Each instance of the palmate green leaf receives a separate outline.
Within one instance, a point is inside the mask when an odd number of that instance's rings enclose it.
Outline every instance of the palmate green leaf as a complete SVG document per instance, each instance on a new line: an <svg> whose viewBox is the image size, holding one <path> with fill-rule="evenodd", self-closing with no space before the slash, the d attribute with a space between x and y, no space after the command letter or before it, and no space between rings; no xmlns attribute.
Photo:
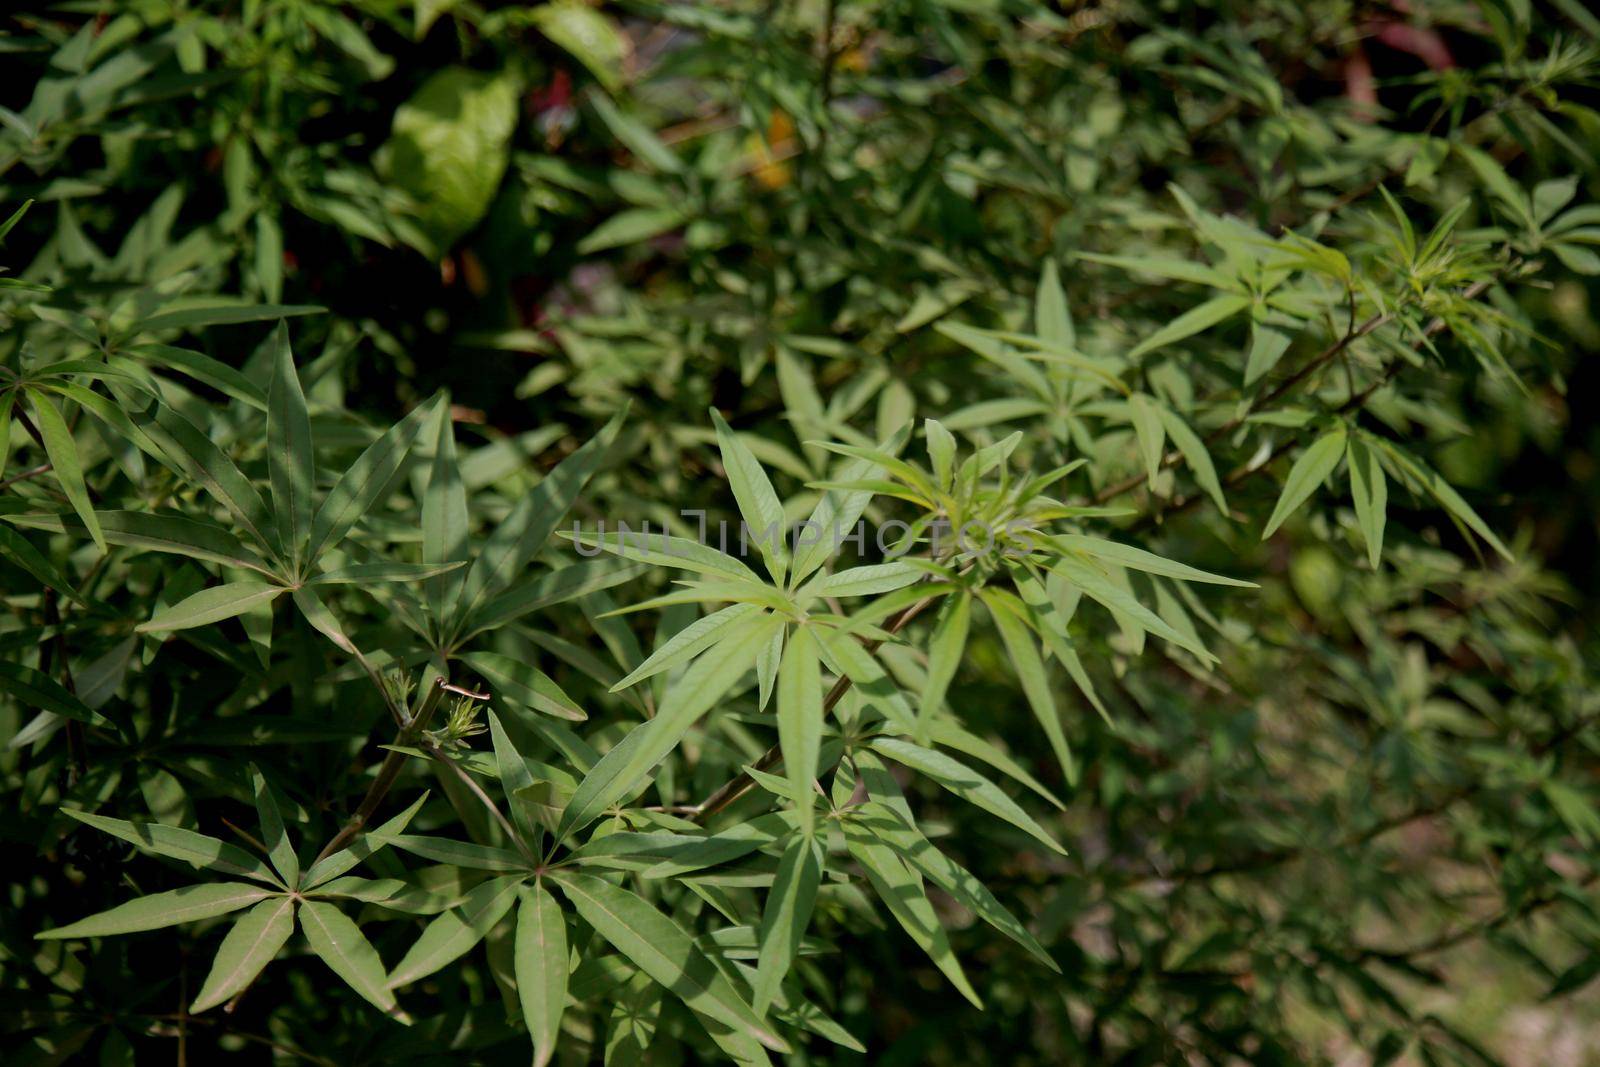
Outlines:
<svg viewBox="0 0 1600 1067"><path fill-rule="evenodd" d="M526 880L527 874L505 875L485 882L470 891L458 907L439 915L426 926L418 939L389 975L385 984L390 989L405 985L434 973L463 955L484 938L516 902L518 887Z"/></svg>
<svg viewBox="0 0 1600 1067"><path fill-rule="evenodd" d="M434 460L422 503L423 561L433 565L467 560L469 523L465 489L457 462L452 420L449 406L440 403L436 416ZM425 580L424 588L431 613L442 634L448 627L462 582L460 570Z"/></svg>
<svg viewBox="0 0 1600 1067"><path fill-rule="evenodd" d="M486 541L467 574L461 588L459 617L469 621L484 599L504 590L543 548L605 458L625 419L626 409L615 415L600 432L551 470L532 491L524 496Z"/></svg>
<svg viewBox="0 0 1600 1067"><path fill-rule="evenodd" d="M963 996L981 1011L982 1001L970 984L926 893L921 876L855 818L844 818L841 823L848 849L863 869L878 896L908 935L921 947Z"/></svg>
<svg viewBox="0 0 1600 1067"><path fill-rule="evenodd" d="M971 594L964 590L958 594L947 597L941 606L929 645L927 673L919 699L916 719L919 731L925 732L942 706L949 686L962 661L970 627Z"/></svg>
<svg viewBox="0 0 1600 1067"><path fill-rule="evenodd" d="M455 904L454 896L430 893L408 882L393 878L371 879L352 876L334 878L312 890L303 890L309 897L359 901L376 905L387 910L419 915L437 915Z"/></svg>
<svg viewBox="0 0 1600 1067"><path fill-rule="evenodd" d="M588 717L585 711L554 681L528 662L492 652L472 652L462 659L489 682L496 696L516 706L529 708L570 721L584 721Z"/></svg>
<svg viewBox="0 0 1600 1067"><path fill-rule="evenodd" d="M35 934L38 939L84 938L117 935L158 929L226 914L257 903L276 894L273 889L240 883L212 883L190 886L139 898L67 925Z"/></svg>
<svg viewBox="0 0 1600 1067"><path fill-rule="evenodd" d="M256 767L252 763L250 770L254 800L258 815L262 843L266 846L271 863L285 884L292 889L297 887L300 874L300 865L293 845L288 836L274 792Z"/></svg>
<svg viewBox="0 0 1600 1067"><path fill-rule="evenodd" d="M762 1021L723 974L696 948L692 938L671 919L631 892L593 876L579 873L554 872L551 877L587 923L644 973L684 1001L690 1008L781 1053L790 1051L787 1043Z"/></svg>
<svg viewBox="0 0 1600 1067"><path fill-rule="evenodd" d="M822 690L819 651L811 627L801 625L794 628L783 651L777 684L777 715L779 742L790 784L796 798L801 832L809 837L814 824L814 785L823 729Z"/></svg>
<svg viewBox="0 0 1600 1067"><path fill-rule="evenodd" d="M136 626L136 633L163 632L197 627L232 618L263 604L269 604L286 591L285 587L258 580L242 580L204 589L158 612L149 620Z"/></svg>
<svg viewBox="0 0 1600 1067"><path fill-rule="evenodd" d="M1026 609L1028 622L1040 637L1046 650L1063 664L1075 685L1108 725L1113 725L1110 715L1100 698L1070 638L1062 610L1038 576L1031 568L1018 565L1011 568L1017 591Z"/></svg>
<svg viewBox="0 0 1600 1067"><path fill-rule="evenodd" d="M1370 566L1375 570L1380 566L1387 506L1387 481L1377 454L1358 436L1351 436L1348 443L1347 460L1352 493L1358 524L1366 544Z"/></svg>
<svg viewBox="0 0 1600 1067"><path fill-rule="evenodd" d="M801 831L791 837L784 853L764 910L759 936L760 949L756 976L752 988L752 1005L757 1016L763 1016L776 998L808 926L823 872L824 858L822 846L811 834L808 820L802 823Z"/></svg>
<svg viewBox="0 0 1600 1067"><path fill-rule="evenodd" d="M236 846L199 833L158 823L134 822L97 815L73 809L62 809L62 814L130 843L146 851L226 874L248 877L275 884L279 881L262 862Z"/></svg>
<svg viewBox="0 0 1600 1067"><path fill-rule="evenodd" d="M1345 429L1340 426L1319 437L1295 461L1284 484L1282 492L1261 536L1264 541L1325 481L1345 456L1347 437Z"/></svg>
<svg viewBox="0 0 1600 1067"><path fill-rule="evenodd" d="M295 897L282 896L258 903L234 923L219 948L211 969L190 1009L191 1013L198 1014L226 1001L245 989L277 954L292 934L294 927Z"/></svg>
<svg viewBox="0 0 1600 1067"><path fill-rule="evenodd" d="M347 985L380 1010L393 1013L397 1010L395 996L386 983L386 973L378 953L355 923L331 904L311 900L301 903L298 916L300 927L312 949Z"/></svg>
<svg viewBox="0 0 1600 1067"><path fill-rule="evenodd" d="M586 825L631 791L639 781L677 745L688 729L754 665L760 649L785 625L781 619L766 615L737 629L713 654L702 656L675 682L652 720L635 728L603 757L584 779L563 812L554 837L559 841Z"/></svg>
<svg viewBox="0 0 1600 1067"><path fill-rule="evenodd" d="M851 816L910 865L954 897L957 901L1021 946L1042 963L1059 973L1061 969L1038 941L1017 918L1008 911L978 879L935 847L924 835L891 808L875 801L869 801L852 812Z"/></svg>
<svg viewBox="0 0 1600 1067"><path fill-rule="evenodd" d="M272 361L272 371L267 422L268 464L277 537L293 561L301 562L310 537L314 480L314 449L307 406L291 351L287 325L279 321L268 343Z"/></svg>
<svg viewBox="0 0 1600 1067"><path fill-rule="evenodd" d="M1064 856L1066 851L1039 823L1030 816L992 781L946 754L922 747L900 738L878 737L869 743L872 749L893 760L932 779L946 789L988 812L1010 823Z"/></svg>
<svg viewBox="0 0 1600 1067"><path fill-rule="evenodd" d="M540 883L518 889L519 902L514 947L514 969L523 1018L534 1044L533 1067L544 1067L554 1054L564 1012L569 979L569 961L565 923L559 903Z"/></svg>
<svg viewBox="0 0 1600 1067"><path fill-rule="evenodd" d="M783 507L759 462L744 443L738 439L719 412L711 410L723 465L738 506L741 517L776 584L783 585L787 576L788 556L786 530Z"/></svg>
<svg viewBox="0 0 1600 1067"><path fill-rule="evenodd" d="M328 492L313 519L306 555L307 562L315 561L326 549L338 545L357 521L383 501L402 473L411 448L428 420L435 417L445 399L437 395L429 402L419 405L365 449L355 462L348 467Z"/></svg>
<svg viewBox="0 0 1600 1067"><path fill-rule="evenodd" d="M108 722L99 713L86 706L78 697L52 678L33 668L11 661L0 661L0 690L18 701L21 705L86 723L99 725Z"/></svg>
<svg viewBox="0 0 1600 1067"><path fill-rule="evenodd" d="M64 494L102 553L107 550L107 541L89 498L78 450L71 431L57 408L42 390L29 389L25 391L47 457Z"/></svg>
<svg viewBox="0 0 1600 1067"><path fill-rule="evenodd" d="M1184 313L1148 337L1129 352L1127 358L1133 361L1154 350L1177 342L1199 333L1249 308L1252 302L1250 297L1230 293L1214 297Z"/></svg>
<svg viewBox="0 0 1600 1067"><path fill-rule="evenodd" d="M274 576L271 568L230 533L214 523L168 512L97 511L97 518L107 542L133 548L182 555ZM86 528L73 517L49 514L25 513L0 516L5 521L28 528L81 534Z"/></svg>

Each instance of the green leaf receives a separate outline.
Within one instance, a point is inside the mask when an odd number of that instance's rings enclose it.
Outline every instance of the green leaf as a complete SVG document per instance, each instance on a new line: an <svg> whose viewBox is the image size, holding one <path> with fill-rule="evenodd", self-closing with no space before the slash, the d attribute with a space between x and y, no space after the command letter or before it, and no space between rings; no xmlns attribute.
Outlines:
<svg viewBox="0 0 1600 1067"><path fill-rule="evenodd" d="M439 863L479 870L498 871L514 871L527 869L530 863L517 852L470 842L427 836L385 833L375 830L367 836L377 841Z"/></svg>
<svg viewBox="0 0 1600 1067"><path fill-rule="evenodd" d="M940 609L928 650L927 672L917 709L917 722L920 729L925 731L942 706L949 686L963 659L970 626L971 595L964 591L946 598Z"/></svg>
<svg viewBox="0 0 1600 1067"><path fill-rule="evenodd" d="M921 947L964 997L981 1010L983 1003L968 981L927 896L920 875L906 864L894 851L877 839L865 825L853 818L845 818L841 822L849 851L861 865L876 893L909 936Z"/></svg>
<svg viewBox="0 0 1600 1067"><path fill-rule="evenodd" d="M822 689L819 654L815 638L809 626L799 625L792 630L779 667L777 686L777 716L780 747L791 787L796 798L801 832L809 837L814 823L814 785L823 729Z"/></svg>
<svg viewBox="0 0 1600 1067"><path fill-rule="evenodd" d="M1257 322L1252 325L1251 340L1244 373L1244 384L1247 388L1275 367L1292 342L1287 333Z"/></svg>
<svg viewBox="0 0 1600 1067"><path fill-rule="evenodd" d="M71 431L57 408L45 393L37 389L25 389L47 457L64 494L102 553L107 550L107 541L89 498L78 450Z"/></svg>
<svg viewBox="0 0 1600 1067"><path fill-rule="evenodd" d="M469 619L484 599L506 588L540 552L599 467L619 432L626 414L625 410L613 417L601 431L550 471L532 492L525 495L489 537L467 574L460 593L461 617Z"/></svg>
<svg viewBox="0 0 1600 1067"><path fill-rule="evenodd" d="M851 597L875 595L905 587L925 577L927 571L905 560L850 568L819 577L806 584L796 596L803 597Z"/></svg>
<svg viewBox="0 0 1600 1067"><path fill-rule="evenodd" d="M609 92L616 92L622 87L623 65L629 50L628 42L609 18L578 0L555 0L535 7L530 13L530 17L546 37L584 64Z"/></svg>
<svg viewBox="0 0 1600 1067"><path fill-rule="evenodd" d="M325 497L313 520L306 557L308 563L316 560L327 549L340 543L356 521L382 503L401 474L410 449L428 419L433 417L444 401L441 396L415 408L364 450L352 465L345 470Z"/></svg>
<svg viewBox="0 0 1600 1067"><path fill-rule="evenodd" d="M752 995L754 1012L763 1017L778 994L808 926L823 871L823 848L803 824L801 832L792 836L787 844L764 911L759 936L760 953Z"/></svg>
<svg viewBox="0 0 1600 1067"><path fill-rule="evenodd" d="M1369 562L1374 570L1378 569L1381 557L1387 506L1387 482L1376 452L1358 437L1352 436L1348 443L1348 467L1357 520L1367 547Z"/></svg>
<svg viewBox="0 0 1600 1067"><path fill-rule="evenodd" d="M764 470L749 448L738 438L716 410L712 409L711 413L715 428L723 465L735 497L741 516L776 583L782 586L787 574L787 532L783 508Z"/></svg>
<svg viewBox="0 0 1600 1067"><path fill-rule="evenodd" d="M905 861L947 892L961 904L1020 945L1037 959L1059 974L1061 970L1044 948L1017 918L1004 908L983 883L931 844L922 833L902 819L891 807L870 800L854 811L850 818L857 820L879 840L888 845Z"/></svg>
<svg viewBox="0 0 1600 1067"><path fill-rule="evenodd" d="M766 615L735 632L715 652L696 661L671 688L653 719L633 729L621 742L614 746L584 778L563 812L555 834L557 842L583 827L627 794L678 744L688 729L754 665L758 652L784 624L780 619Z"/></svg>
<svg viewBox="0 0 1600 1067"><path fill-rule="evenodd" d="M454 570L464 565L464 561L438 564L420 564L386 561L374 563L359 564L317 574L307 580L307 585L362 584L382 582L400 582L413 583Z"/></svg>
<svg viewBox="0 0 1600 1067"><path fill-rule="evenodd" d="M168 459L188 480L201 487L229 512L233 518L258 543L273 553L280 548L267 506L252 483L242 474L232 460L199 428L182 415L164 405L156 404L153 416L147 411L138 424L159 446Z"/></svg>
<svg viewBox="0 0 1600 1067"><path fill-rule="evenodd" d="M439 257L483 218L500 184L509 159L509 143L517 122L518 85L508 73L487 73L449 66L432 74L394 114L390 139L384 147L387 180L411 196L416 205L417 218L428 244L419 251Z"/></svg>
<svg viewBox="0 0 1600 1067"><path fill-rule="evenodd" d="M1035 717L1044 731L1067 782L1076 783L1077 770L1048 678L1043 660L1025 621L1027 614L1025 607L1009 592L997 589L984 589L979 592L988 608Z"/></svg>
<svg viewBox="0 0 1600 1067"><path fill-rule="evenodd" d="M943 492L949 492L951 488L956 450L956 441L950 431L934 419L924 419L924 426L927 449L934 473L936 486Z"/></svg>
<svg viewBox="0 0 1600 1067"><path fill-rule="evenodd" d="M789 1046L773 1032L740 996L726 977L695 947L692 939L681 927L635 894L591 875L560 872L551 876L587 923L628 960L699 1013L751 1037L776 1052L789 1052Z"/></svg>
<svg viewBox="0 0 1600 1067"><path fill-rule="evenodd" d="M1128 399L1128 410L1145 468L1149 486L1153 490L1162 466L1165 438L1165 428L1158 405L1144 394L1135 394Z"/></svg>
<svg viewBox="0 0 1600 1067"><path fill-rule="evenodd" d="M301 891L307 892L344 874L381 848L386 840L402 833L421 808L429 795L425 793L405 810L366 835L359 836L343 849L313 864L302 876Z"/></svg>
<svg viewBox="0 0 1600 1067"><path fill-rule="evenodd" d="M657 532L646 533L642 530L598 534L563 534L582 546L606 551L640 563L677 568L709 576L763 584L756 574L742 562L733 556L700 542Z"/></svg>
<svg viewBox="0 0 1600 1067"><path fill-rule="evenodd" d="M1452 486L1415 456L1392 442L1380 439L1376 441L1377 446L1390 456L1401 473L1417 482L1460 522L1475 532L1507 561L1513 561L1511 552Z"/></svg>
<svg viewBox="0 0 1600 1067"><path fill-rule="evenodd" d="M517 890L528 876L519 874L504 876L482 883L466 895L460 906L434 918L388 977L386 985L391 989L408 984L435 972L462 956L486 936L515 903Z"/></svg>
<svg viewBox="0 0 1600 1067"><path fill-rule="evenodd" d="M1212 267L1196 262L1155 256L1139 257L1118 256L1079 252L1077 258L1115 267L1130 271L1178 281L1186 281L1220 289L1234 289L1239 285L1236 281Z"/></svg>
<svg viewBox="0 0 1600 1067"><path fill-rule="evenodd" d="M299 910L299 923L313 951L350 987L366 1000L384 1012L396 1012L397 1006L393 992L386 984L385 969L377 952L357 925L333 905L316 901L304 901Z"/></svg>
<svg viewBox="0 0 1600 1067"><path fill-rule="evenodd" d="M98 520L108 542L133 548L182 555L249 570L272 576L272 571L257 555L246 548L230 533L216 524L171 513L150 513L127 511L97 512ZM40 514L0 515L0 519L22 527L62 532L81 532L84 528L74 519L60 515Z"/></svg>
<svg viewBox="0 0 1600 1067"><path fill-rule="evenodd" d="M142 897L62 927L35 934L40 939L83 938L118 935L167 927L226 914L257 903L275 894L273 890L240 883L216 883L190 886Z"/></svg>
<svg viewBox="0 0 1600 1067"><path fill-rule="evenodd" d="M995 784L986 777L947 755L898 738L878 737L869 744L871 748L889 758L931 778L949 791L1015 826L1060 854L1066 855L1066 850L1041 826Z"/></svg>
<svg viewBox="0 0 1600 1067"><path fill-rule="evenodd" d="M645 679L678 666L716 644L728 633L764 611L758 604L740 603L721 609L696 620L674 634L629 674L611 688L611 692L617 692Z"/></svg>
<svg viewBox="0 0 1600 1067"><path fill-rule="evenodd" d="M449 406L442 404L437 408L434 459L422 504L423 560L431 564L443 564L467 559L469 522L464 485L457 462L452 420ZM438 622L442 631L446 629L462 583L461 573L457 571L425 580L424 587L433 618Z"/></svg>
<svg viewBox="0 0 1600 1067"><path fill-rule="evenodd" d="M234 368L201 353L189 349L151 343L134 346L126 351L130 356L178 371L228 396L246 403L260 411L267 411L268 399L259 387Z"/></svg>
<svg viewBox="0 0 1600 1067"><path fill-rule="evenodd" d="M257 768L252 764L250 768L255 805L257 810L263 843L266 847L272 864L287 886L292 889L297 887L300 874L300 865L293 845L288 836L275 795Z"/></svg>
<svg viewBox="0 0 1600 1067"><path fill-rule="evenodd" d="M1170 438L1184 458L1201 489L1211 497L1224 517L1228 515L1227 505L1219 479L1209 453L1203 441L1179 415L1164 406L1158 406L1156 410Z"/></svg>
<svg viewBox="0 0 1600 1067"><path fill-rule="evenodd" d="M1051 346L1064 349L1076 348L1075 332L1065 294L1062 287L1054 258L1047 258L1044 263L1036 294L1034 316L1035 331L1041 339Z"/></svg>
<svg viewBox="0 0 1600 1067"><path fill-rule="evenodd" d="M62 814L130 843L146 851L226 874L248 877L276 884L277 880L262 862L236 846L199 833L158 823L134 822L97 815L73 809L62 809Z"/></svg>
<svg viewBox="0 0 1600 1067"><path fill-rule="evenodd" d="M1154 350L1195 335L1249 308L1252 302L1250 297L1225 293L1212 298L1183 314L1152 334L1128 353L1127 357L1131 362Z"/></svg>
<svg viewBox="0 0 1600 1067"><path fill-rule="evenodd" d="M1197 569L1132 546L1085 535L1065 534L1051 538L1052 542L1065 550L1079 552L1105 560L1118 566L1187 581L1256 589L1256 583L1228 577Z"/></svg>
<svg viewBox="0 0 1600 1067"><path fill-rule="evenodd" d="M622 211L599 224L577 243L575 250L580 255L591 255L598 252L640 243L682 227L690 218L683 208L676 207L640 207Z"/></svg>
<svg viewBox="0 0 1600 1067"><path fill-rule="evenodd" d="M1059 576L1110 611L1123 617L1145 630L1181 648L1188 650L1204 662L1213 662L1216 658L1192 636L1181 633L1141 604L1129 593L1079 558L1064 556L1054 561L1050 567Z"/></svg>
<svg viewBox="0 0 1600 1067"><path fill-rule="evenodd" d="M0 660L0 689L27 707L33 708L90 724L103 724L107 721L98 713L88 707L75 695L53 679L39 671L16 662Z"/></svg>
<svg viewBox="0 0 1600 1067"><path fill-rule="evenodd" d="M158 314L138 322L137 333L152 333L167 330L190 330L216 325L229 325L272 320L323 313L326 309L319 306L258 304L254 305L222 305L190 308Z"/></svg>
<svg viewBox="0 0 1600 1067"><path fill-rule="evenodd" d="M292 559L300 561L310 538L314 476L314 448L306 403L290 348L287 324L279 322L269 342L273 363L267 422L268 464L278 539Z"/></svg>
<svg viewBox="0 0 1600 1067"><path fill-rule="evenodd" d="M517 706L529 708L570 721L585 721L587 713L551 679L527 661L489 652L472 652L463 657L464 661L483 676L491 685L496 696Z"/></svg>
<svg viewBox="0 0 1600 1067"><path fill-rule="evenodd" d="M244 990L277 954L292 934L294 927L295 897L284 896L259 903L233 924L218 950L211 969L197 997L190 1007L190 1013L198 1014L226 1001Z"/></svg>
<svg viewBox="0 0 1600 1067"><path fill-rule="evenodd" d="M1345 429L1341 426L1319 437L1297 458L1290 471L1279 499L1260 539L1265 540L1312 494L1333 471L1345 454L1347 437Z"/></svg>
<svg viewBox="0 0 1600 1067"><path fill-rule="evenodd" d="M196 627L235 617L259 605L270 603L287 590L281 586L252 579L228 583L204 589L159 612L148 621L137 626L136 632L163 632Z"/></svg>
<svg viewBox="0 0 1600 1067"><path fill-rule="evenodd" d="M544 1067L553 1056L559 1036L569 980L569 962L565 922L558 902L540 883L520 888L514 951L514 969L523 1018L534 1044L534 1067Z"/></svg>

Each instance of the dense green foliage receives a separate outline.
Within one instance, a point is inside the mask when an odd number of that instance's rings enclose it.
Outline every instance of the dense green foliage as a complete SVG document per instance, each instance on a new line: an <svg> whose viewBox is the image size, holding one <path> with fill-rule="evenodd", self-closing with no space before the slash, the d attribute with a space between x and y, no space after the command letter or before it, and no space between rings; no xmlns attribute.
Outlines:
<svg viewBox="0 0 1600 1067"><path fill-rule="evenodd" d="M1585 1063L1600 1045L1590 981L1600 973L1595 565L1600 443L1592 413L1600 258L1600 21L1578 0L1407 3L955 0L493 5L459 0L78 0L8 6L0 31L0 724L6 897L0 924L0 1055L7 1063L272 1061L1074 1063Z"/></svg>

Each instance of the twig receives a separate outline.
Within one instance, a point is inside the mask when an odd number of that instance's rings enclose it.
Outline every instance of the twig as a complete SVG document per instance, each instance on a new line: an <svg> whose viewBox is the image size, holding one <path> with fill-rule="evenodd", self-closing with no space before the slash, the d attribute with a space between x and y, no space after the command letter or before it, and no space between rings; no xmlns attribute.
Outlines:
<svg viewBox="0 0 1600 1067"><path fill-rule="evenodd" d="M475 779L445 754L439 746L434 744L427 744L423 747L435 761L449 768L469 791L479 800L495 819L507 836L525 858L536 862L536 858L513 826Z"/></svg>
<svg viewBox="0 0 1600 1067"><path fill-rule="evenodd" d="M427 726L439 704L445 691L445 682L439 677L425 696L415 716L398 730L394 745L387 753L376 778L353 815L317 856L315 862L320 862L344 848L363 830L400 774L407 755L397 749L416 739Z"/></svg>

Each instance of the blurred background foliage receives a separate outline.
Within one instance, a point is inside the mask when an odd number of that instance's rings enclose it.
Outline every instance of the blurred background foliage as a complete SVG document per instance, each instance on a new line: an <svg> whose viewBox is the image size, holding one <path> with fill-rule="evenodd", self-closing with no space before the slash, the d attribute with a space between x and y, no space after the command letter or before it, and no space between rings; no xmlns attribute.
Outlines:
<svg viewBox="0 0 1600 1067"><path fill-rule="evenodd" d="M944 916L988 1011L977 1012L898 936L841 907L822 926L829 1008L879 1063L1593 1063L1600 1054L1600 913L1595 912L1597 511L1596 314L1600 21L1580 0L1450 2L893 0L553 3L89 0L8 6L0 21L0 205L35 201L0 249L8 276L51 293L8 308L0 364L52 333L97 343L167 327L230 368L260 367L260 335L217 310L255 303L327 310L291 320L321 439L349 441L447 387L468 481L494 515L631 400L620 462L595 482L579 514L672 522L685 507L730 514L705 407L721 408L790 497L828 472L818 439L871 443L929 415L978 445L1023 428L1022 461L1039 469L1088 455L1070 493L1086 501L1136 479L1117 529L1167 556L1262 582L1258 593L1192 606L1224 660L1214 675L1142 652L1142 636L1091 624L1078 639L1116 726L1085 710L1068 718L1080 779L1068 784L1034 735L993 634L976 635L949 699L1066 801L1054 824L1072 855L1045 856L968 809L922 798L939 841L1031 924L1064 972L1051 976L956 912ZM1257 537L1283 476L1226 478L1228 515L1170 466L1145 481L1137 433L1125 416L1038 399L1003 360L983 360L940 324L1026 329L1044 264L1057 269L1084 353L1124 353L1202 302L1208 282L1088 257L1219 262L1203 228L1226 216L1274 237L1293 229L1362 263L1370 300L1487 280L1491 322L1446 304L1412 311L1482 326L1416 342L1450 372L1419 366L1373 397L1370 423L1432 462L1512 549L1507 562L1463 535L1433 503L1393 495L1381 568L1372 567L1344 491L1322 494L1268 541ZM44 954L28 938L43 925L116 900L114 852L61 825L52 788L63 768L18 747L5 754L7 894L3 956L8 1062L160 1060L174 1055L172 952L154 944L109 941L90 959ZM437 990L437 1014L411 1030L375 1029L355 997L296 967L276 971L228 1017L186 1034L189 1052L354 1063L452 1056L497 1063L526 1057L480 964ZM192 825L195 801L231 803L217 773L237 741L312 782L347 765L372 719L323 733L230 724L227 681L199 674L159 699L201 725L92 783L103 801ZM1301 332L1227 315L1145 358L1136 383L1212 430L1346 329L1336 302ZM1294 395L1210 447L1225 474L1257 465L1310 417ZM1385 255L1461 206L1462 241L1445 264ZM550 622L555 657L575 664L590 623L574 610ZM575 665L561 681L602 709L619 705ZM226 400L226 384L202 379L183 400L194 410ZM663 1063L699 1055L664 1039L641 1056ZM1346 370L1329 368L1312 395L1344 397ZM25 598L32 579L8 559L0 583ZM271 699L292 718L304 695L291 686ZM822 1046L801 1058L858 1062L859 1055ZM7 656L38 633L13 622Z"/></svg>

